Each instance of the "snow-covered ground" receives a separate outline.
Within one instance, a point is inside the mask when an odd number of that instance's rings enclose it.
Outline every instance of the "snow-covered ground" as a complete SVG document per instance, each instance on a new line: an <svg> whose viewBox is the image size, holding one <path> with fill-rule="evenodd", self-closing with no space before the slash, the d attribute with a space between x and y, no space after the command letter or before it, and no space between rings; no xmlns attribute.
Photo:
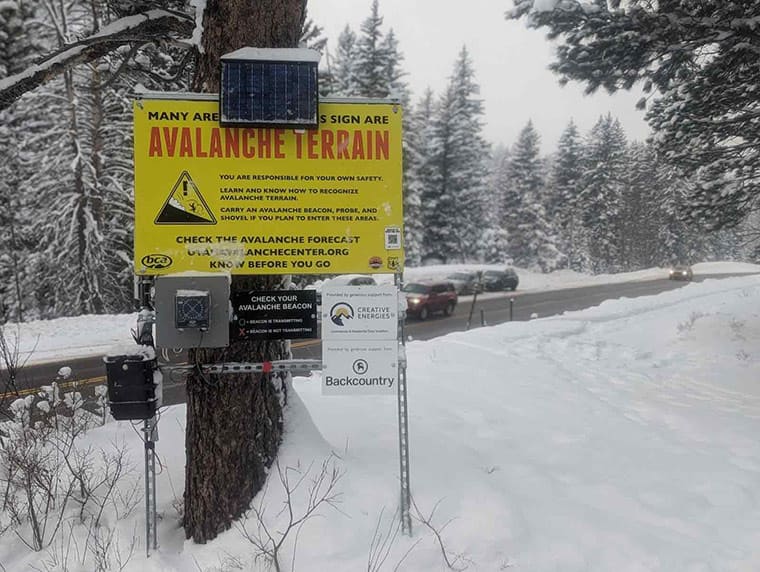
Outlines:
<svg viewBox="0 0 760 572"><path fill-rule="evenodd" d="M62 357L79 357L103 354L114 346L132 343L131 331L135 326L137 313L117 315L93 315L26 322L17 327L9 325L5 334L17 340L22 357L32 363L55 361ZM526 292L586 286L609 283L667 278L669 269L653 268L636 272L590 276L567 270L544 274L518 269L520 281L518 292ZM405 280L410 281L425 278L441 278L459 270L476 270L499 269L503 267L490 265L446 265L405 269ZM713 262L693 265L694 274L760 272L760 265L736 262ZM379 283L393 282L392 275L375 275Z"/></svg>
<svg viewBox="0 0 760 572"><path fill-rule="evenodd" d="M655 296L607 301L595 308L528 322L515 322L408 344L411 484L415 505L427 516L437 507L432 520L456 569L585 572L753 572L760 568L760 275L699 282ZM398 440L395 397L322 397L319 374L295 380L286 412L287 430L279 459L282 467L306 467L336 454L341 471L339 511L326 506L299 531L297 543L285 542L282 569L306 572L376 570L426 571L447 570L434 533L415 520L413 538L397 536L382 567L367 567L374 534L385 534L398 501ZM258 570L253 547L234 527L206 546L185 542L174 500L181 499L184 464L184 406L166 408L160 421L159 550L147 560L140 547L123 570L146 572L177 570ZM124 441L138 470L129 478L139 480L143 445L129 423L112 422L86 437L95 446ZM40 569L42 559L6 533L0 544L0 563L8 570ZM139 509L120 522L109 516L108 525L118 530L123 553L134 536L142 543L143 517ZM282 507L283 493L276 479L271 479L265 499L265 520L270 527ZM84 546L83 530L75 546ZM530 289L530 276L521 274Z"/></svg>

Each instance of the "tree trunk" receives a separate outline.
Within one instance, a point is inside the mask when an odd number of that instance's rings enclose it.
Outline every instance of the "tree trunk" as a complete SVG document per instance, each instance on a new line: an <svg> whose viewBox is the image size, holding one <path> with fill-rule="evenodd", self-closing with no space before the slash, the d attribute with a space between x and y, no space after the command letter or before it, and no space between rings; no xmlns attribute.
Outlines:
<svg viewBox="0 0 760 572"><path fill-rule="evenodd" d="M274 461L281 438L283 424L282 410L286 397L284 382L269 375L257 376L244 374L216 376L193 373L187 380L186 469L184 526L186 537L203 544L228 527L245 511L265 481L265 469ZM306 0L208 0L203 20L202 50L193 82L194 91L213 92L218 90L220 77L219 59L221 55L243 47L297 47L305 17ZM257 362L286 358L284 342L236 342L225 348L191 350L189 357L191 363L206 364L230 361ZM232 290L277 289L282 281L281 276L234 276Z"/></svg>

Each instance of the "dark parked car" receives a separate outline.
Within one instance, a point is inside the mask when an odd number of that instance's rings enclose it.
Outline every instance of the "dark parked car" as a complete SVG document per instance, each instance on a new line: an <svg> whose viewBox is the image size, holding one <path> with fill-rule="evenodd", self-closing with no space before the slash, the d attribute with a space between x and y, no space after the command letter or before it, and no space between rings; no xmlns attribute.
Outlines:
<svg viewBox="0 0 760 572"><path fill-rule="evenodd" d="M503 271L495 270L488 270L483 273L482 281L483 287L485 291L495 291L516 290L519 283L519 277L513 269L509 268Z"/></svg>
<svg viewBox="0 0 760 572"><path fill-rule="evenodd" d="M454 286L458 295L467 295L482 291L482 287L480 281L480 275L476 272L456 272L447 276L446 280L450 281Z"/></svg>
<svg viewBox="0 0 760 572"><path fill-rule="evenodd" d="M693 274L692 269L688 266L682 265L678 265L673 267L670 271L669 278L672 280L680 280L691 281L693 278Z"/></svg>
<svg viewBox="0 0 760 572"><path fill-rule="evenodd" d="M407 299L407 315L413 316L423 320L427 319L431 313L441 312L447 317L454 312L458 299L457 293L453 284L447 281L436 281L434 282L411 282L404 285L402 289Z"/></svg>

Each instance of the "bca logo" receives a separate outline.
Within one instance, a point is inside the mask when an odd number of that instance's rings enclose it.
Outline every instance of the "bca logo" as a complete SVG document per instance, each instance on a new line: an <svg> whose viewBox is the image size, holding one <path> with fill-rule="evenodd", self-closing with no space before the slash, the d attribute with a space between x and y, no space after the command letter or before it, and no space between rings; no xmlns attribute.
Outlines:
<svg viewBox="0 0 760 572"><path fill-rule="evenodd" d="M168 255L158 254L150 254L152 255L147 255L142 258L141 262L145 267L153 269L161 269L169 267L172 263L172 259Z"/></svg>

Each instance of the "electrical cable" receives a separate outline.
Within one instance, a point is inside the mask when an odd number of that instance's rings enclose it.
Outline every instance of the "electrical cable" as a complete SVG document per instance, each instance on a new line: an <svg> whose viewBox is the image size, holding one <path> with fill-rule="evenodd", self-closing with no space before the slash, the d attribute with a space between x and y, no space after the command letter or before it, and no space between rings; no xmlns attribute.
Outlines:
<svg viewBox="0 0 760 572"><path fill-rule="evenodd" d="M198 358L198 350L200 350L202 346L202 342L205 331L201 330L198 344L195 349L196 351L194 363L195 369L202 382L210 389L214 389L216 385L207 379L202 370L202 365Z"/></svg>
<svg viewBox="0 0 760 572"><path fill-rule="evenodd" d="M129 421L129 423L133 430L138 436L143 443L144 445L147 441L146 438L145 438L137 428L137 427L133 421Z"/></svg>

